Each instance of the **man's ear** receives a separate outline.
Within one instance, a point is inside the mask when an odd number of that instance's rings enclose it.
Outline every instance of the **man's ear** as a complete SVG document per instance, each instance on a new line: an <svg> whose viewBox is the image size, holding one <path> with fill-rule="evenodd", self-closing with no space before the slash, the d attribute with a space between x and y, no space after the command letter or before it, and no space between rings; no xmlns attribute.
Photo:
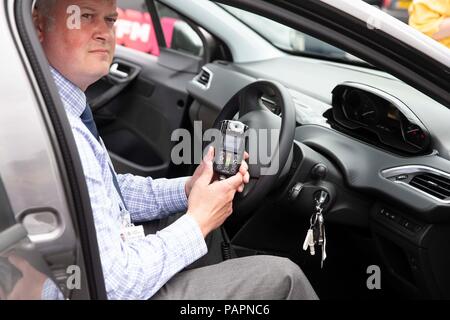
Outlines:
<svg viewBox="0 0 450 320"><path fill-rule="evenodd" d="M41 15L40 15L36 9L34 9L32 15L33 23L35 27L38 37L39 41L42 43L44 39L44 22Z"/></svg>

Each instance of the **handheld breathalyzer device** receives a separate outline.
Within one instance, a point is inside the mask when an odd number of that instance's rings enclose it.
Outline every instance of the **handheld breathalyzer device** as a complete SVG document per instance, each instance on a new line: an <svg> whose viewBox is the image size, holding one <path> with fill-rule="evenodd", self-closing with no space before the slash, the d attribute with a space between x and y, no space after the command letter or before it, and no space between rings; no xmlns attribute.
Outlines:
<svg viewBox="0 0 450 320"><path fill-rule="evenodd" d="M218 145L218 149L216 150L216 154L213 165L214 171L219 174L221 180L225 179L238 173L240 167L244 156L245 148L245 136L248 126L238 121L225 120L221 122L220 130L221 134L221 138Z"/></svg>

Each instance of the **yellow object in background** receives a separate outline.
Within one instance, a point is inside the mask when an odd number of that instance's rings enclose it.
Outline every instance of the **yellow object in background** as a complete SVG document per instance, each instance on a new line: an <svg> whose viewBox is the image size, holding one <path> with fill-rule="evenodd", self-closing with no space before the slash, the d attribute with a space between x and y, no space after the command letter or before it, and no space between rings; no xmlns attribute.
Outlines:
<svg viewBox="0 0 450 320"><path fill-rule="evenodd" d="M409 9L409 25L417 29L427 35L431 37L438 32L441 24L444 19L450 17L450 0L414 0ZM439 41L446 46L450 48L450 36Z"/></svg>
<svg viewBox="0 0 450 320"><path fill-rule="evenodd" d="M397 1L396 5L396 9L403 9L408 10L408 9L412 2L412 0L400 0L398 1Z"/></svg>

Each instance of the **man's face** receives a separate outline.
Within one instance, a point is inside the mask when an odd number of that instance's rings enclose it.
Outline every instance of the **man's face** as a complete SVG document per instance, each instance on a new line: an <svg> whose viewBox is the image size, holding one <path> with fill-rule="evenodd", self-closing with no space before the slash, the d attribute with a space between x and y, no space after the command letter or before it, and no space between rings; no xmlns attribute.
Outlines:
<svg viewBox="0 0 450 320"><path fill-rule="evenodd" d="M115 52L115 31L114 24L117 18L116 0L57 0L50 14L54 22L50 22L43 17L35 18L39 37L50 64L63 74L67 78L83 90L108 73ZM76 6L81 10L79 16L72 6ZM74 27L79 20L79 27Z"/></svg>

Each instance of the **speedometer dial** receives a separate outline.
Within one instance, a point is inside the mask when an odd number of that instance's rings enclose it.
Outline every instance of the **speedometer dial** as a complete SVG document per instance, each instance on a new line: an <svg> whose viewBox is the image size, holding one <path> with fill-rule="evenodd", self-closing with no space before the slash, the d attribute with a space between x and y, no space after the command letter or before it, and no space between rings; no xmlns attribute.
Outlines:
<svg viewBox="0 0 450 320"><path fill-rule="evenodd" d="M373 100L371 100L368 96L364 95L362 98L362 104L360 109L359 120L361 122L370 126L376 125L379 121L380 117L379 115L379 111Z"/></svg>
<svg viewBox="0 0 450 320"><path fill-rule="evenodd" d="M415 124L410 123L405 127L404 131L404 135L405 141L415 146L420 148L424 148L427 144L428 143L428 139L427 135L419 126Z"/></svg>
<svg viewBox="0 0 450 320"><path fill-rule="evenodd" d="M352 120L364 125L369 126L376 126L380 119L379 109L374 101L368 95L363 92L359 90L349 90L345 95L344 111L348 119Z"/></svg>

